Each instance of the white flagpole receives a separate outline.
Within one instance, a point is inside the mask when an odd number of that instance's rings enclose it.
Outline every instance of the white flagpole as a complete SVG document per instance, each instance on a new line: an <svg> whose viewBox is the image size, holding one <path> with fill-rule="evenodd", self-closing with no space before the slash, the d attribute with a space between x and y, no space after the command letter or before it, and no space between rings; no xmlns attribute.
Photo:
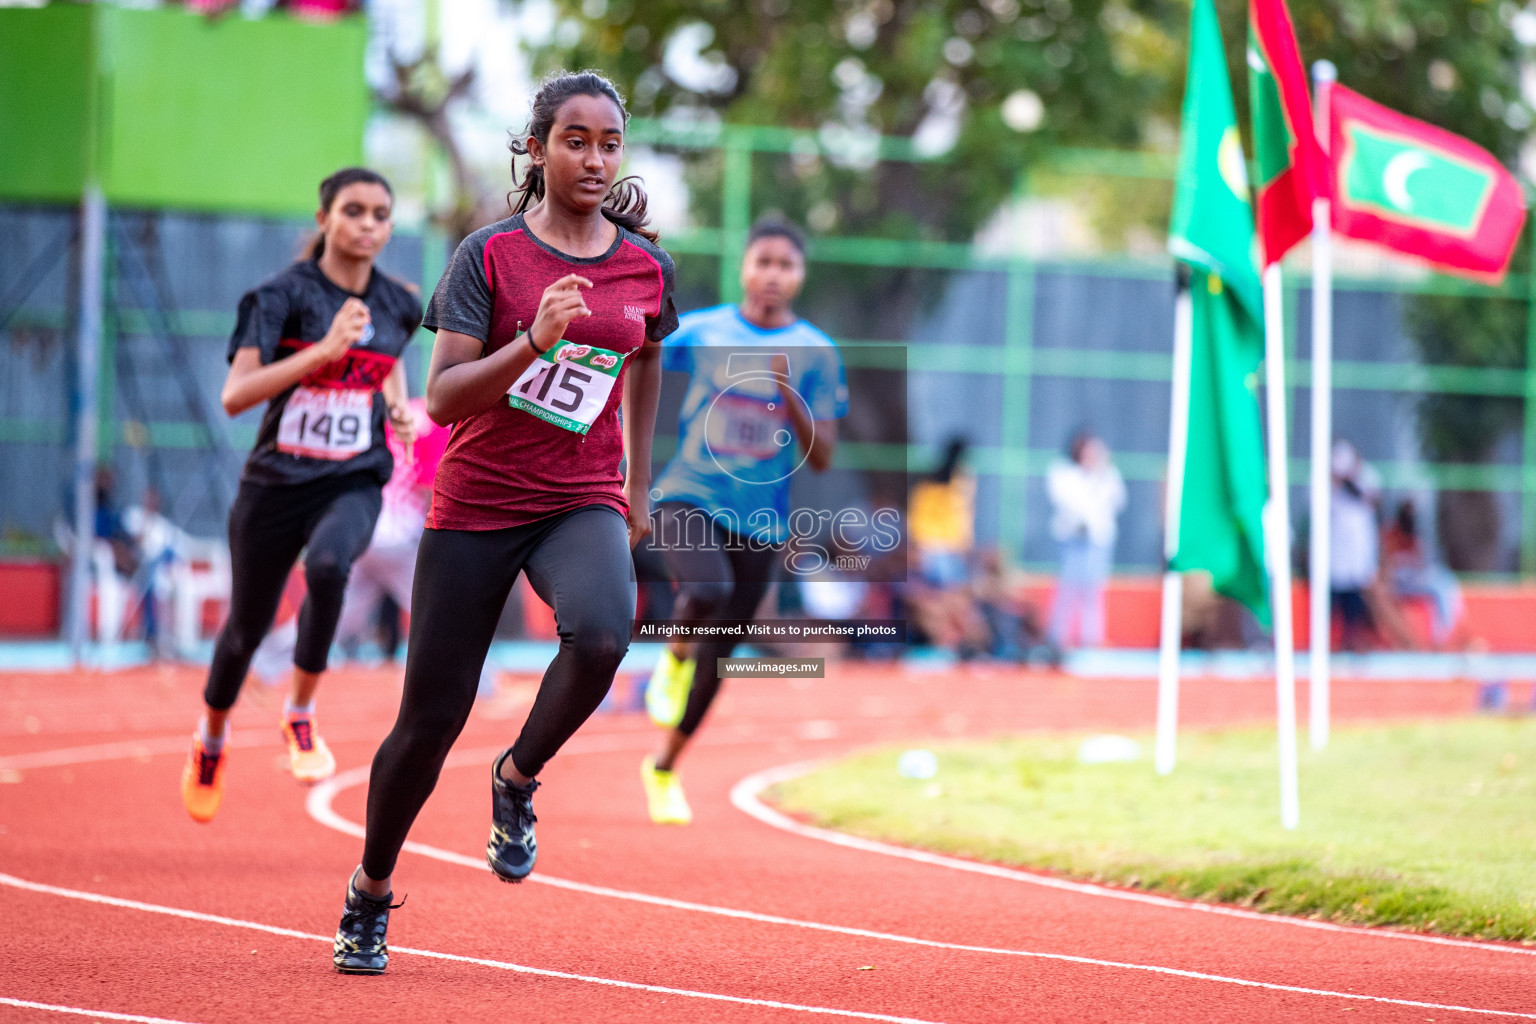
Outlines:
<svg viewBox="0 0 1536 1024"><path fill-rule="evenodd" d="M1330 595L1332 394L1332 347L1333 337L1331 222L1331 201L1321 197L1313 202L1312 275L1311 455L1310 476L1310 570L1309 719L1311 747L1315 750L1324 750L1329 741L1331 708L1331 608ZM1328 153L1331 92L1338 71L1330 61L1318 61L1312 65L1315 130L1324 155Z"/></svg>
<svg viewBox="0 0 1536 1024"><path fill-rule="evenodd" d="M1177 552L1182 506L1182 491L1187 451L1192 355L1192 304L1187 269L1181 264L1179 268L1180 285L1175 306L1169 455L1166 479L1165 510L1165 570L1162 583L1162 601L1155 753L1155 767L1158 774L1167 776L1175 767L1177 731L1182 619L1182 576L1170 567Z"/></svg>
<svg viewBox="0 0 1536 1024"><path fill-rule="evenodd" d="M1294 642L1291 599L1290 532L1283 318L1283 283L1278 262L1264 270L1265 356L1267 439L1270 495L1265 524L1276 661L1277 714L1282 825L1288 829L1296 829L1299 819L1296 731Z"/></svg>
<svg viewBox="0 0 1536 1024"><path fill-rule="evenodd" d="M107 206L100 187L94 181L86 186L81 205L81 258L75 399L79 404L74 411L75 451L73 474L73 509L74 531L66 628L73 664L78 667L83 663L90 634L89 608L93 546L95 542L96 493L95 475L98 458L98 378L100 357Z"/></svg>

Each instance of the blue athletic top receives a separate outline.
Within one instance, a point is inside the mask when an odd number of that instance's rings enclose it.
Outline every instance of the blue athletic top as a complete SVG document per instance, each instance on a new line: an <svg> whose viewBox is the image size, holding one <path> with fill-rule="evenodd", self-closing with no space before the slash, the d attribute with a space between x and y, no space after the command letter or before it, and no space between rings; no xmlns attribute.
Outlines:
<svg viewBox="0 0 1536 1024"><path fill-rule="evenodd" d="M847 413L848 393L843 363L833 340L803 319L781 329L763 329L749 323L734 304L684 314L678 330L664 340L662 367L689 373L692 378L680 413L678 450L653 485L653 500L682 502L723 514L719 520L739 533L777 543L788 537L789 483L805 458L784 405L785 401L801 402L814 422L839 419ZM788 393L771 373L773 356L782 354L790 364Z"/></svg>

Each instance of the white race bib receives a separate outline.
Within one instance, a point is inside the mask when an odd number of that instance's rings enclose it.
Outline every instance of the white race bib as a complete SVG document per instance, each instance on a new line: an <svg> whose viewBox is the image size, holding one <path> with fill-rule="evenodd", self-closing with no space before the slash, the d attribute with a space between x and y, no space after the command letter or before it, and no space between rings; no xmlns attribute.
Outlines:
<svg viewBox="0 0 1536 1024"><path fill-rule="evenodd" d="M605 409L625 357L612 351L562 340L531 363L508 392L510 405L555 425L582 435L586 434L600 413Z"/></svg>
<svg viewBox="0 0 1536 1024"><path fill-rule="evenodd" d="M313 388L300 385L290 396L280 418L277 443L278 451L301 456L337 461L349 459L371 447L372 391L355 389Z"/></svg>
<svg viewBox="0 0 1536 1024"><path fill-rule="evenodd" d="M788 442L787 417L781 403L725 392L718 396L708 412L705 423L706 442L716 455L747 456L758 459L770 459L776 457Z"/></svg>

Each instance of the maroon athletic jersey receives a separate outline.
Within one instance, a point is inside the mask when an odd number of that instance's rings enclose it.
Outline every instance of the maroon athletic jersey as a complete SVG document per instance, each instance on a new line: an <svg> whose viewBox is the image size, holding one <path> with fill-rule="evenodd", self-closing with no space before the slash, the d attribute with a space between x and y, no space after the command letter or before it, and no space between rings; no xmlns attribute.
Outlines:
<svg viewBox="0 0 1536 1024"><path fill-rule="evenodd" d="M459 245L427 308L424 326L467 334L486 343L488 354L510 343L533 323L544 289L573 271L594 282L582 295L593 316L572 321L563 337L573 345L604 349L626 357L649 341L656 344L678 327L673 299L674 268L670 257L657 245L621 227L610 250L596 257L573 257L536 238L519 214L476 231ZM621 367L605 403L593 409L585 435L560 423L563 417L541 415L505 400L456 424L436 477L427 525L433 529L486 530L517 526L585 505L604 504L626 514L622 472L623 445L619 411L625 367Z"/></svg>

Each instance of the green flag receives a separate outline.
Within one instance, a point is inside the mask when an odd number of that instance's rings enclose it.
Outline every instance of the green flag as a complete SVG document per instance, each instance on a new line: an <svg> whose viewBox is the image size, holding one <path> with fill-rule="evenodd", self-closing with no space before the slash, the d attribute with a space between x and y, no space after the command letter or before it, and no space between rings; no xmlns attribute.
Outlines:
<svg viewBox="0 0 1536 1024"><path fill-rule="evenodd" d="M1213 0L1196 0L1193 8L1189 68L1184 107L1179 167L1169 249L1191 267L1193 322L1188 439L1175 570L1209 572L1216 590L1246 605L1267 625L1269 617L1268 589L1264 563L1262 517L1267 495L1261 413L1257 393L1257 372L1263 356L1262 288L1255 257L1255 230L1243 154Z"/></svg>

